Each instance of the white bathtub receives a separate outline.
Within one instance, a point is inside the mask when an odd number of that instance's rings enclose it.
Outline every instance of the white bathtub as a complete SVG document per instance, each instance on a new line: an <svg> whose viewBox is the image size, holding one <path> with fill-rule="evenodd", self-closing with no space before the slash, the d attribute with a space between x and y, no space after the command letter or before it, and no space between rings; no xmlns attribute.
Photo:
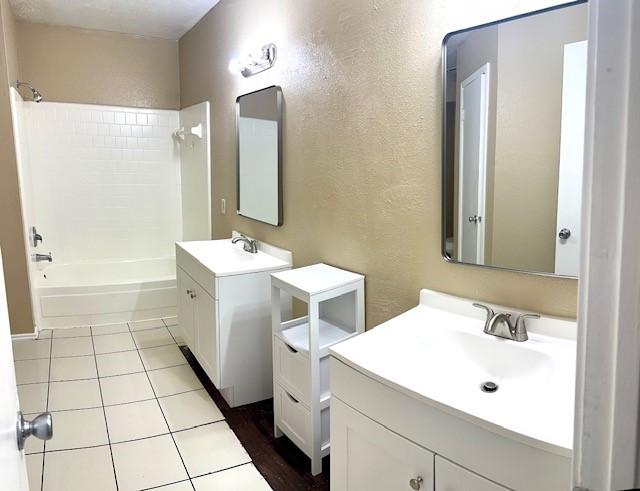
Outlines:
<svg viewBox="0 0 640 491"><path fill-rule="evenodd" d="M108 324L133 320L169 317L176 315L176 290L175 257L157 259L95 263L51 264L42 270L36 282L38 305L38 327L42 328Z"/></svg>

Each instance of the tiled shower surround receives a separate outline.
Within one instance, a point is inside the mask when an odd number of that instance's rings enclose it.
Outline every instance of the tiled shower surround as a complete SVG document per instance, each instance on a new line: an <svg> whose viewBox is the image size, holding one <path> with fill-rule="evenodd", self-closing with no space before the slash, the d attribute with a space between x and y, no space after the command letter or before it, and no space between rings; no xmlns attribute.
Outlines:
<svg viewBox="0 0 640 491"><path fill-rule="evenodd" d="M24 105L27 159L31 170L35 219L38 230L44 237L43 250L52 251L55 262L102 261L172 256L175 241L180 239L182 231L180 189L180 150L171 135L179 126L179 112L171 110L155 110L107 106L44 102L39 104L29 102Z"/></svg>

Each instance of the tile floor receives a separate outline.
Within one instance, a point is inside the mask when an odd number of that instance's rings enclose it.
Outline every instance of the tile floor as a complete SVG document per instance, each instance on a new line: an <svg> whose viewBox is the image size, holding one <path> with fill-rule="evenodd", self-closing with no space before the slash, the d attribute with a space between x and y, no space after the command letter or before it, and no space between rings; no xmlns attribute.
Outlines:
<svg viewBox="0 0 640 491"><path fill-rule="evenodd" d="M48 409L53 415L55 437L46 442L30 438L26 446L27 462L31 491L123 491L153 489L164 491L263 491L271 489L253 464L248 454L195 374L178 346L182 342L174 318L91 327L42 331L38 340L15 340L13 345L20 402L23 414L33 416Z"/></svg>

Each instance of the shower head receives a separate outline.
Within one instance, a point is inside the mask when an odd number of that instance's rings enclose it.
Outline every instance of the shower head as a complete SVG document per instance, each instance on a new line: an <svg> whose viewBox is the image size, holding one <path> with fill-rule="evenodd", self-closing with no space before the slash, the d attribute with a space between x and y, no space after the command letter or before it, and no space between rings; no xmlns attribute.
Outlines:
<svg viewBox="0 0 640 491"><path fill-rule="evenodd" d="M41 102L43 99L43 97L39 91L33 87L30 83L24 82L17 80L16 84L16 88L20 88L21 86L25 86L29 88L30 89L32 93L33 101L37 103Z"/></svg>

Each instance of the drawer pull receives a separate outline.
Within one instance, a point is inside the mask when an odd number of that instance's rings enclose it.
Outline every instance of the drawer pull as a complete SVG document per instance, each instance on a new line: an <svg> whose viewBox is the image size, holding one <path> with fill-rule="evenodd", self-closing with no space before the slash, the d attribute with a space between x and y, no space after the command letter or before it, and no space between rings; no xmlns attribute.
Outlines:
<svg viewBox="0 0 640 491"><path fill-rule="evenodd" d="M415 477L417 478L412 478L409 482L411 489L414 490L418 491L422 488L423 478L420 476Z"/></svg>
<svg viewBox="0 0 640 491"><path fill-rule="evenodd" d="M294 349L293 347L286 343L283 343L287 348L290 352L294 353L298 353L298 350Z"/></svg>
<svg viewBox="0 0 640 491"><path fill-rule="evenodd" d="M286 391L285 392L288 397L293 403L297 404L300 402Z"/></svg>

